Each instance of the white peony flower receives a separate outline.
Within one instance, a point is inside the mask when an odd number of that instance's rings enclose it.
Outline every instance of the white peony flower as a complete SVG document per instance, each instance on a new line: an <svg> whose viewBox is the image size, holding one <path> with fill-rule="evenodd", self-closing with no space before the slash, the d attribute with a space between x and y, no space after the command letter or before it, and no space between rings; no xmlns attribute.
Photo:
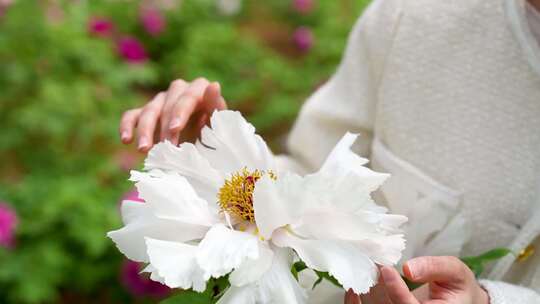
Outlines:
<svg viewBox="0 0 540 304"><path fill-rule="evenodd" d="M212 128L206 127L202 130L201 139L196 144L184 143L177 147L168 142L158 144L151 150L145 163L145 172L133 171L131 177L145 203L124 201L122 207L124 227L108 234L122 253L132 260L149 263L146 271L151 273L151 278L174 288L205 290L207 280L229 274L230 286L218 303L305 303L306 294L289 271L296 255L311 269L331 273L345 289L352 289L357 293L366 293L377 281L377 264L392 265L398 261L404 248L404 239L398 227L407 220L404 216L386 214L386 209L375 204L369 195L387 178L386 174L376 173L363 166L367 161L353 153L350 148L357 136L347 133L333 150L320 170L313 174L301 176L275 168L273 155L263 140L238 112L221 111L214 113L211 119Z"/></svg>

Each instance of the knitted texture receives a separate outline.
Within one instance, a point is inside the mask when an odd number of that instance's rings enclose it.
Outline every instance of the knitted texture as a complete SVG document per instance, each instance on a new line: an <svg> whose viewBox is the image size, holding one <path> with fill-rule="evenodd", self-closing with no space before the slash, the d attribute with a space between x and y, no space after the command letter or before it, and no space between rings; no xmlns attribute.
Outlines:
<svg viewBox="0 0 540 304"><path fill-rule="evenodd" d="M317 92L305 104L289 138L288 145L292 157L286 163L298 165L309 171L317 168L340 137L347 131L361 133L356 150L362 155L370 157L372 139L374 135L394 154L446 187L462 194L461 211L471 229L471 237L461 254L477 254L495 247L508 246L518 234L534 209L540 173L540 77L531 66L509 25L503 1L522 1L518 0L376 0L366 11L353 30L341 65L331 79ZM500 285L500 292L504 294L506 285ZM527 303L523 302L493 302L498 303Z"/></svg>

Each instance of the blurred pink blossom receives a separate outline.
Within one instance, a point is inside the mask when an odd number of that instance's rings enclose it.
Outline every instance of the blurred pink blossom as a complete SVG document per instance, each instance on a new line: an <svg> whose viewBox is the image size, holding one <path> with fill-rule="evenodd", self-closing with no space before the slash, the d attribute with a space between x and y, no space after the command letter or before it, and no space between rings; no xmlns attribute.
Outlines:
<svg viewBox="0 0 540 304"><path fill-rule="evenodd" d="M9 7L10 6L13 4L13 0L0 0L0 17L2 17Z"/></svg>
<svg viewBox="0 0 540 304"><path fill-rule="evenodd" d="M140 20L146 32L153 36L157 36L162 33L165 29L166 25L166 21L162 13L158 9L154 8L142 8L140 15Z"/></svg>
<svg viewBox="0 0 540 304"><path fill-rule="evenodd" d="M141 197L140 199L139 194L138 192L135 188L129 191L130 192L125 193L121 200L121 201L126 200L136 201L139 202L143 203L145 202Z"/></svg>
<svg viewBox="0 0 540 304"><path fill-rule="evenodd" d="M88 25L88 29L91 34L101 37L110 37L112 34L114 29L114 25L112 21L106 18L100 17L92 17L89 21Z"/></svg>
<svg viewBox="0 0 540 304"><path fill-rule="evenodd" d="M148 60L148 56L144 47L142 43L137 39L133 37L128 36L122 38L117 42L117 46L119 54L127 61L131 63L140 63L144 62Z"/></svg>
<svg viewBox="0 0 540 304"><path fill-rule="evenodd" d="M170 289L166 286L158 282L152 281L146 276L140 273L142 269L141 268L141 264L131 261L127 261L122 265L121 274L121 279L123 284L126 288L133 296L139 297L148 296L146 297L161 298L166 297L170 293Z"/></svg>
<svg viewBox="0 0 540 304"><path fill-rule="evenodd" d="M312 10L314 6L314 1L312 0L293 0L293 8L298 12L302 14L307 14L312 11Z"/></svg>
<svg viewBox="0 0 540 304"><path fill-rule="evenodd" d="M12 248L15 244L14 235L16 227L18 223L18 219L16 214L14 210L10 208L7 204L0 203L0 246L7 248Z"/></svg>
<svg viewBox="0 0 540 304"><path fill-rule="evenodd" d="M309 51L312 47L314 42L314 37L312 32L310 28L306 27L300 27L295 30L295 31L293 35L293 41L297 48L302 51L305 52Z"/></svg>
<svg viewBox="0 0 540 304"><path fill-rule="evenodd" d="M117 152L116 152L113 158L114 161L118 166L121 170L128 172L135 167L140 160L140 156L134 152L133 152L129 150L121 150Z"/></svg>

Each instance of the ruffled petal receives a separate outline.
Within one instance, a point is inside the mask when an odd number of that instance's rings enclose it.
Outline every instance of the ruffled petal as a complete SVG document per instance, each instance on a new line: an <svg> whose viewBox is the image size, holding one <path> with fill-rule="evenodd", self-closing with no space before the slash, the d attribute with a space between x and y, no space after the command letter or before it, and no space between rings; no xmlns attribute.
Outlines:
<svg viewBox="0 0 540 304"><path fill-rule="evenodd" d="M247 259L237 268L230 274L229 279L230 283L235 286L242 286L256 281L260 279L268 270L271 266L273 261L273 252L266 243L259 242L259 257L256 259Z"/></svg>
<svg viewBox="0 0 540 304"><path fill-rule="evenodd" d="M164 283L171 288L193 289L198 292L203 292L206 288L206 282L202 274L202 270L197 266L196 259L197 247L181 243L175 242L164 241L147 238L146 241L150 262L157 272L159 277L163 278Z"/></svg>
<svg viewBox="0 0 540 304"><path fill-rule="evenodd" d="M310 210L302 214L300 223L293 227L295 233L299 234L306 238L327 239L354 240L376 239L382 236L393 233L401 233L399 226L407 221L406 216L375 213L371 212L351 213L347 213L333 209L320 209L316 210Z"/></svg>
<svg viewBox="0 0 540 304"><path fill-rule="evenodd" d="M259 282L259 288L258 292L260 301L262 303L283 303L300 304L306 302L306 292L301 287L293 276L291 270L293 259L293 251L287 248L274 248L274 258L272 266L267 273L263 276Z"/></svg>
<svg viewBox="0 0 540 304"><path fill-rule="evenodd" d="M137 172L136 177L137 181L136 186L139 193L140 197L144 199L156 217L205 226L210 226L219 220L218 216L216 211L209 208L208 203L197 195L185 177L181 176L176 173L164 173L158 176L148 173L143 173Z"/></svg>
<svg viewBox="0 0 540 304"><path fill-rule="evenodd" d="M283 247L288 247L294 249L302 261L304 261L309 268L320 271L328 272L336 278L345 290L351 289L358 294L366 293L370 288L376 284L378 275L377 268L374 262L367 256L360 249L350 242L334 240L309 240L301 239L284 230L278 230L273 234L272 242L278 246Z"/></svg>
<svg viewBox="0 0 540 304"><path fill-rule="evenodd" d="M263 275L259 281L241 287L231 286L217 304L246 304L250 303L271 304L275 303L302 304L306 302L306 294L292 275L290 270L292 265L292 250L283 248L274 248L274 257L271 268Z"/></svg>
<svg viewBox="0 0 540 304"><path fill-rule="evenodd" d="M334 148L319 171L314 174L319 179L319 184L329 184L325 188L332 187L333 189L334 199L339 203L340 207L353 211L362 208L374 208L374 210L381 210L373 202L369 194L378 189L389 176L388 174L375 172L364 166L367 162L367 160L359 156L350 149L358 136L348 132L338 143Z"/></svg>
<svg viewBox="0 0 540 304"><path fill-rule="evenodd" d="M403 216L369 212L346 213L332 209L322 209L320 210L311 210L303 214L299 224L290 228L297 234L309 239L338 240L349 241L355 244L365 254L376 263L384 265L394 265L400 260L402 251L405 249L405 238L399 226L406 222L407 218Z"/></svg>
<svg viewBox="0 0 540 304"><path fill-rule="evenodd" d="M239 112L233 111L215 111L211 118L211 128L205 127L201 132L201 139L196 145L199 151L210 163L215 168L221 172L227 174L238 171L245 167L251 170L257 169L262 170L266 170L273 169L273 155L262 138L255 133L255 128L245 120Z"/></svg>
<svg viewBox="0 0 540 304"><path fill-rule="evenodd" d="M125 256L134 261L143 262L149 262L145 240L145 237L157 238L163 240L183 242L203 238L209 227L194 225L158 218L153 216L149 206L140 202L124 201L122 205L122 213L125 226L120 229L110 232L106 235L113 240L118 248Z"/></svg>
<svg viewBox="0 0 540 304"><path fill-rule="evenodd" d="M250 259L254 260L258 259L260 255L259 251L258 238L252 234L244 232L232 230L220 224L212 227L198 246L197 262L204 271L205 280L211 277L217 278L227 274L234 269L239 267L246 259Z"/></svg>
<svg viewBox="0 0 540 304"><path fill-rule="evenodd" d="M165 280L163 277L159 276L158 272L156 268L150 264L149 264L140 272L143 273L150 273L150 279L153 281L158 282L164 285L167 285L165 284Z"/></svg>
<svg viewBox="0 0 540 304"><path fill-rule="evenodd" d="M216 304L246 304L261 303L257 301L257 291L256 286L252 285L248 285L246 286L238 287L234 286L230 286L222 297L218 301Z"/></svg>
<svg viewBox="0 0 540 304"><path fill-rule="evenodd" d="M156 145L149 151L148 156L145 161L145 170L153 170L157 169L176 172L187 178L189 182L193 187L199 196L203 198L208 202L214 202L219 188L223 182L223 176L219 171L212 167L206 158L200 154L196 147L190 143L182 143L179 148L168 141L164 141Z"/></svg>
<svg viewBox="0 0 540 304"><path fill-rule="evenodd" d="M305 198L304 191L304 181L300 176L293 174L286 174L277 180L273 180L268 176L263 176L257 183L253 195L253 204L255 217L255 221L259 230L259 234L265 239L269 239L273 231L278 228L297 221L298 217L302 212Z"/></svg>

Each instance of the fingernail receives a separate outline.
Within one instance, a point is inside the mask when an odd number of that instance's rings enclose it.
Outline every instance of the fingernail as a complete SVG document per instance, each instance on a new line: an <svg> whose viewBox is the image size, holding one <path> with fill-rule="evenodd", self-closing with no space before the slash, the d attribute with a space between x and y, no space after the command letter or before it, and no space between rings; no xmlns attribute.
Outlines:
<svg viewBox="0 0 540 304"><path fill-rule="evenodd" d="M403 268L404 272L404 274L408 277L412 279L416 278L418 274L418 270L419 260L418 261L417 257L406 262Z"/></svg>
<svg viewBox="0 0 540 304"><path fill-rule="evenodd" d="M177 117L175 118L171 121L169 125L169 129L175 129L179 127L180 127L181 121L181 119Z"/></svg>
<svg viewBox="0 0 540 304"><path fill-rule="evenodd" d="M142 149L147 147L149 144L148 139L145 137L141 137L139 140L138 149Z"/></svg>
<svg viewBox="0 0 540 304"><path fill-rule="evenodd" d="M128 140L129 139L129 135L127 131L123 131L121 134L121 140L124 141Z"/></svg>

